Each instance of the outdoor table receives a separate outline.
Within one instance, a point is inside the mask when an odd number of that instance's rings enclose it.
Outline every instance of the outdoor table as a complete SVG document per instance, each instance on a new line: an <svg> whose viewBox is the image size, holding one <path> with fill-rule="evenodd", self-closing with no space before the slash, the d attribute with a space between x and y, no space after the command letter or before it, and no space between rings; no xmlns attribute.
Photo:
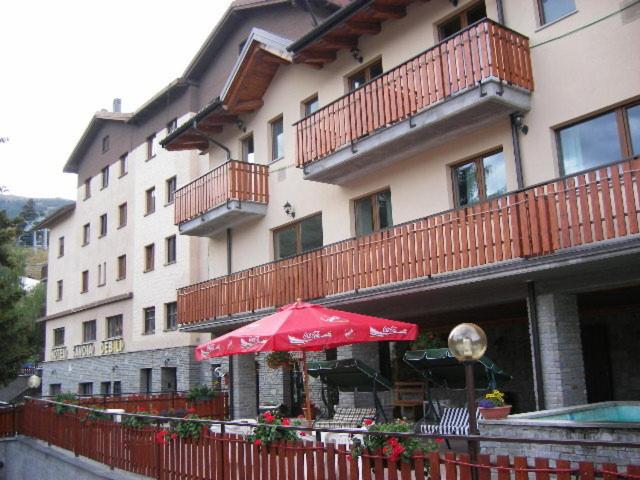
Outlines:
<svg viewBox="0 0 640 480"><path fill-rule="evenodd" d="M225 433L231 434L244 435L250 435L252 432L254 427L258 422L254 419L238 419L233 422L246 423L246 426L240 425L225 425ZM210 428L210 433L222 433L222 428L221 424L213 424Z"/></svg>

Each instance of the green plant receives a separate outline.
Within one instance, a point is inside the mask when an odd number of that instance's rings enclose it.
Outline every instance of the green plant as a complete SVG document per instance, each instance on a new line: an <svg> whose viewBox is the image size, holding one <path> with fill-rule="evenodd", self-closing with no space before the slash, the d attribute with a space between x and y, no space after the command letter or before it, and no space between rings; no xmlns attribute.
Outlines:
<svg viewBox="0 0 640 480"><path fill-rule="evenodd" d="M88 406L94 410L89 411L83 421L88 421L107 420L111 420L111 415L104 413L104 409L98 407L94 405Z"/></svg>
<svg viewBox="0 0 640 480"><path fill-rule="evenodd" d="M275 351L269 353L266 358L266 363L269 368L273 369L277 369L282 368L289 369L293 368L295 364L295 360L292 355L288 352L284 351Z"/></svg>
<svg viewBox="0 0 640 480"><path fill-rule="evenodd" d="M56 404L54 408L57 414L62 414L71 411L75 411L75 408L66 405L78 405L78 400L76 394L69 392L65 392L58 394L54 397L54 401L65 404L65 405Z"/></svg>
<svg viewBox="0 0 640 480"><path fill-rule="evenodd" d="M156 414L156 412L147 412L142 410L136 411L136 415L123 415L122 424L127 427L135 429L139 429L154 423L154 419L149 417Z"/></svg>
<svg viewBox="0 0 640 480"><path fill-rule="evenodd" d="M218 396L219 392L216 390L204 384L200 384L195 386L191 388L187 395L187 400L191 402L200 401L204 401L212 399Z"/></svg>
<svg viewBox="0 0 640 480"><path fill-rule="evenodd" d="M429 452L437 450L437 442L432 440L419 440L414 437L407 437L401 436L397 437L390 435L368 435L364 434L363 440L363 444L355 443L351 450L351 456L357 459L362 453L364 447L375 454L380 454L392 461L410 461L412 456L416 451L425 452ZM402 419L397 419L393 422L385 423L377 423L369 422L366 426L368 432L395 433L413 433L413 425Z"/></svg>
<svg viewBox="0 0 640 480"><path fill-rule="evenodd" d="M202 430L202 424L198 422L190 421L188 420L196 420L201 418L196 413L191 413L184 416L185 420L180 421L176 422L172 425L172 433L174 433L178 436L184 439L198 439Z"/></svg>
<svg viewBox="0 0 640 480"><path fill-rule="evenodd" d="M268 445L273 442L284 441L292 441L300 439L295 431L278 427L291 425L289 418L283 418L277 410L270 412L266 412L258 416L258 426L254 428L253 433L247 438L257 446ZM295 425L300 424L297 421Z"/></svg>
<svg viewBox="0 0 640 480"><path fill-rule="evenodd" d="M448 345L444 338L432 332L421 332L415 340L411 344L410 349L415 350L421 350L439 348L444 348Z"/></svg>
<svg viewBox="0 0 640 480"><path fill-rule="evenodd" d="M489 393L485 394L483 398L478 401L478 406L484 408L489 408L500 407L505 406L504 393L496 389Z"/></svg>

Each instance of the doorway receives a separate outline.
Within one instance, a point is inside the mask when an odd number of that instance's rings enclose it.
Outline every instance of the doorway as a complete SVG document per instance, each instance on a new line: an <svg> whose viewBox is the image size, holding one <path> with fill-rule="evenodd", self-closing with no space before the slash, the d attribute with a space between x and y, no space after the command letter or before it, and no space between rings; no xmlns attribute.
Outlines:
<svg viewBox="0 0 640 480"><path fill-rule="evenodd" d="M177 367L161 367L161 391L164 393L177 391Z"/></svg>

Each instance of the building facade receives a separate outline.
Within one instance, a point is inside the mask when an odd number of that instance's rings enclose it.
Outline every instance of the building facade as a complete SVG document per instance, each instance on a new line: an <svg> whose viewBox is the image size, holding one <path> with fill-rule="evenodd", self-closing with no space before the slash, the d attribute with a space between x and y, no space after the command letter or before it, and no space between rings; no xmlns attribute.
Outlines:
<svg viewBox="0 0 640 480"><path fill-rule="evenodd" d="M608 400L636 399L640 378L634 370L637 309L634 300L640 286L637 167L640 150L640 60L627 49L640 36L640 7L633 2L618 4L591 0L453 1L354 1L295 41L262 27L252 30L217 97L161 142L166 150L207 152L210 171L176 191L175 220L182 237L205 238L204 257L209 276L178 290L178 320L181 331L220 334L301 298L348 310L416 322L424 330L444 339L458 322L473 321L484 327L490 339L488 355L515 378L504 389L517 412ZM237 356L231 362L235 416L253 416L259 404L284 403L293 408L295 380L265 371L264 357ZM360 358L396 381L412 377L400 360L406 345L381 344L344 347L331 355ZM342 395L341 403L367 401ZM463 402L447 392L446 402Z"/></svg>
<svg viewBox="0 0 640 480"><path fill-rule="evenodd" d="M51 229L47 292L46 333L45 361L43 365L43 392L49 395L64 391L91 394L187 390L195 384L211 382L213 365L195 362L193 347L211 338L209 333L179 332L177 321L177 288L208 278L210 271L205 261L209 242L203 238L182 236L174 224L174 200L177 187L208 171L208 166L197 151L171 152L159 147L159 142L215 97L237 57L239 48L248 31L256 25L297 38L312 28L314 19L323 19L338 8L333 2L316 1L304 9L287 1L273 0L262 2L234 1L184 73L133 113L121 113L121 102L117 99L111 112L103 110L95 114L65 165L65 172L77 174L77 197L74 205L62 208L43 221L40 225Z"/></svg>

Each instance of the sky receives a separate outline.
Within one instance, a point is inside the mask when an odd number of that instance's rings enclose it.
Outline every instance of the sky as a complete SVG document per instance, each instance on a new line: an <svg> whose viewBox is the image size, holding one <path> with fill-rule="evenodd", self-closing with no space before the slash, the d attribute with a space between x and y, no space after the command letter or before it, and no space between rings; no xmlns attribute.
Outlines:
<svg viewBox="0 0 640 480"><path fill-rule="evenodd" d="M4 2L0 19L0 138L9 138L0 144L0 185L6 187L9 194L36 197L59 197L75 199L76 175L62 173L64 164L95 112L103 108L111 110L113 98L122 98L122 111L133 111L174 79L179 77L229 5L232 0L112 0L105 2L90 0L33 0Z"/></svg>

